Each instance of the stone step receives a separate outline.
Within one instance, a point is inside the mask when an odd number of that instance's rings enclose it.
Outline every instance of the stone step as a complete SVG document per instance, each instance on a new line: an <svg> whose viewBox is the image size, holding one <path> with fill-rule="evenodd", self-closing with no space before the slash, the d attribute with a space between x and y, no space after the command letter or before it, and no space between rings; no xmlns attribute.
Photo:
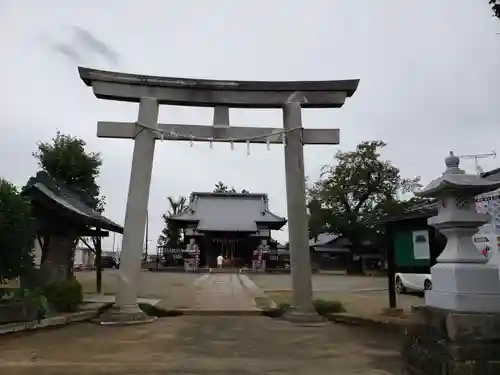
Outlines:
<svg viewBox="0 0 500 375"><path fill-rule="evenodd" d="M210 273L239 273L239 269L235 268L211 268L210 271Z"/></svg>

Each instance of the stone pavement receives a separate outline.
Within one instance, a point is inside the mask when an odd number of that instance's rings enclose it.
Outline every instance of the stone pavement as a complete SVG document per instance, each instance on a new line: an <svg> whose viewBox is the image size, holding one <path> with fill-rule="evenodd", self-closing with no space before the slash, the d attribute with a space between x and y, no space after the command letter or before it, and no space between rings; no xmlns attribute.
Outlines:
<svg viewBox="0 0 500 375"><path fill-rule="evenodd" d="M328 324L322 327L305 327L260 316L183 316L172 318L162 318L154 323L134 326L111 327L88 323L77 323L60 329L34 332L29 334L16 334L0 337L0 374L13 375L138 375L182 374L227 375L231 374L260 375L270 373L278 375L330 375L334 374L351 375L402 375L401 362L398 352L401 344L399 337L361 327L348 327L335 324Z"/></svg>
<svg viewBox="0 0 500 375"><path fill-rule="evenodd" d="M242 285L239 274L233 274L215 273L213 274L207 274L202 276L194 282L193 299L192 305L188 308L195 310L239 311L259 312L260 311L256 306L252 295L249 290Z"/></svg>

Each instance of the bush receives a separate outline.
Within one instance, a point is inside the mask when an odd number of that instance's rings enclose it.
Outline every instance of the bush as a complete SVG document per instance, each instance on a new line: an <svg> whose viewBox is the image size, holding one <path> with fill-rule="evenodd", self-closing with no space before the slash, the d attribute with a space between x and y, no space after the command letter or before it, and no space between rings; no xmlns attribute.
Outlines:
<svg viewBox="0 0 500 375"><path fill-rule="evenodd" d="M330 301L319 299L313 301L313 305L315 309L318 313L319 315L323 315L337 313L345 312L346 311L343 305L340 301Z"/></svg>
<svg viewBox="0 0 500 375"><path fill-rule="evenodd" d="M14 185L5 180L0 177L0 281L25 276L33 270L34 266L33 246L35 237L35 222L31 214L31 205L29 200L21 196Z"/></svg>
<svg viewBox="0 0 500 375"><path fill-rule="evenodd" d="M59 312L75 312L83 300L82 285L75 279L68 280L53 282L47 286L44 293L49 303Z"/></svg>
<svg viewBox="0 0 500 375"><path fill-rule="evenodd" d="M23 289L15 288L6 293L3 293L0 297L0 306L6 306L21 303L25 305L22 314L26 314L30 315L30 310L34 309L33 312L36 316L36 319L42 319L48 316L52 312L46 298L43 294L41 288L29 289Z"/></svg>

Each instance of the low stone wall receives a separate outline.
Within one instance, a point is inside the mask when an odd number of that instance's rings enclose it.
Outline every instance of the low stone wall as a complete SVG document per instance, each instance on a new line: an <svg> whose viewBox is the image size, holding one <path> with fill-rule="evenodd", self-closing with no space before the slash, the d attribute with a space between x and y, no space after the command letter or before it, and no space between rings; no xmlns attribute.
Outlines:
<svg viewBox="0 0 500 375"><path fill-rule="evenodd" d="M402 354L409 375L492 375L500 374L500 314L461 313L424 306L413 307L412 314L412 323L406 333Z"/></svg>
<svg viewBox="0 0 500 375"><path fill-rule="evenodd" d="M32 321L37 319L38 304L37 301L30 299L23 299L25 300L16 301L3 304L0 304L0 324L4 324L8 323Z"/></svg>

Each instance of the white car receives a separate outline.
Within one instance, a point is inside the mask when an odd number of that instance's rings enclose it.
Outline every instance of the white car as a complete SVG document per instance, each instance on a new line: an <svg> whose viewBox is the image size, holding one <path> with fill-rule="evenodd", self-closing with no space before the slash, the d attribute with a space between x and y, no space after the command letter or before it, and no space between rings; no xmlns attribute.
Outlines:
<svg viewBox="0 0 500 375"><path fill-rule="evenodd" d="M408 291L420 292L432 289L432 279L430 274L410 273L396 273L395 278L396 289L398 293L403 294Z"/></svg>

